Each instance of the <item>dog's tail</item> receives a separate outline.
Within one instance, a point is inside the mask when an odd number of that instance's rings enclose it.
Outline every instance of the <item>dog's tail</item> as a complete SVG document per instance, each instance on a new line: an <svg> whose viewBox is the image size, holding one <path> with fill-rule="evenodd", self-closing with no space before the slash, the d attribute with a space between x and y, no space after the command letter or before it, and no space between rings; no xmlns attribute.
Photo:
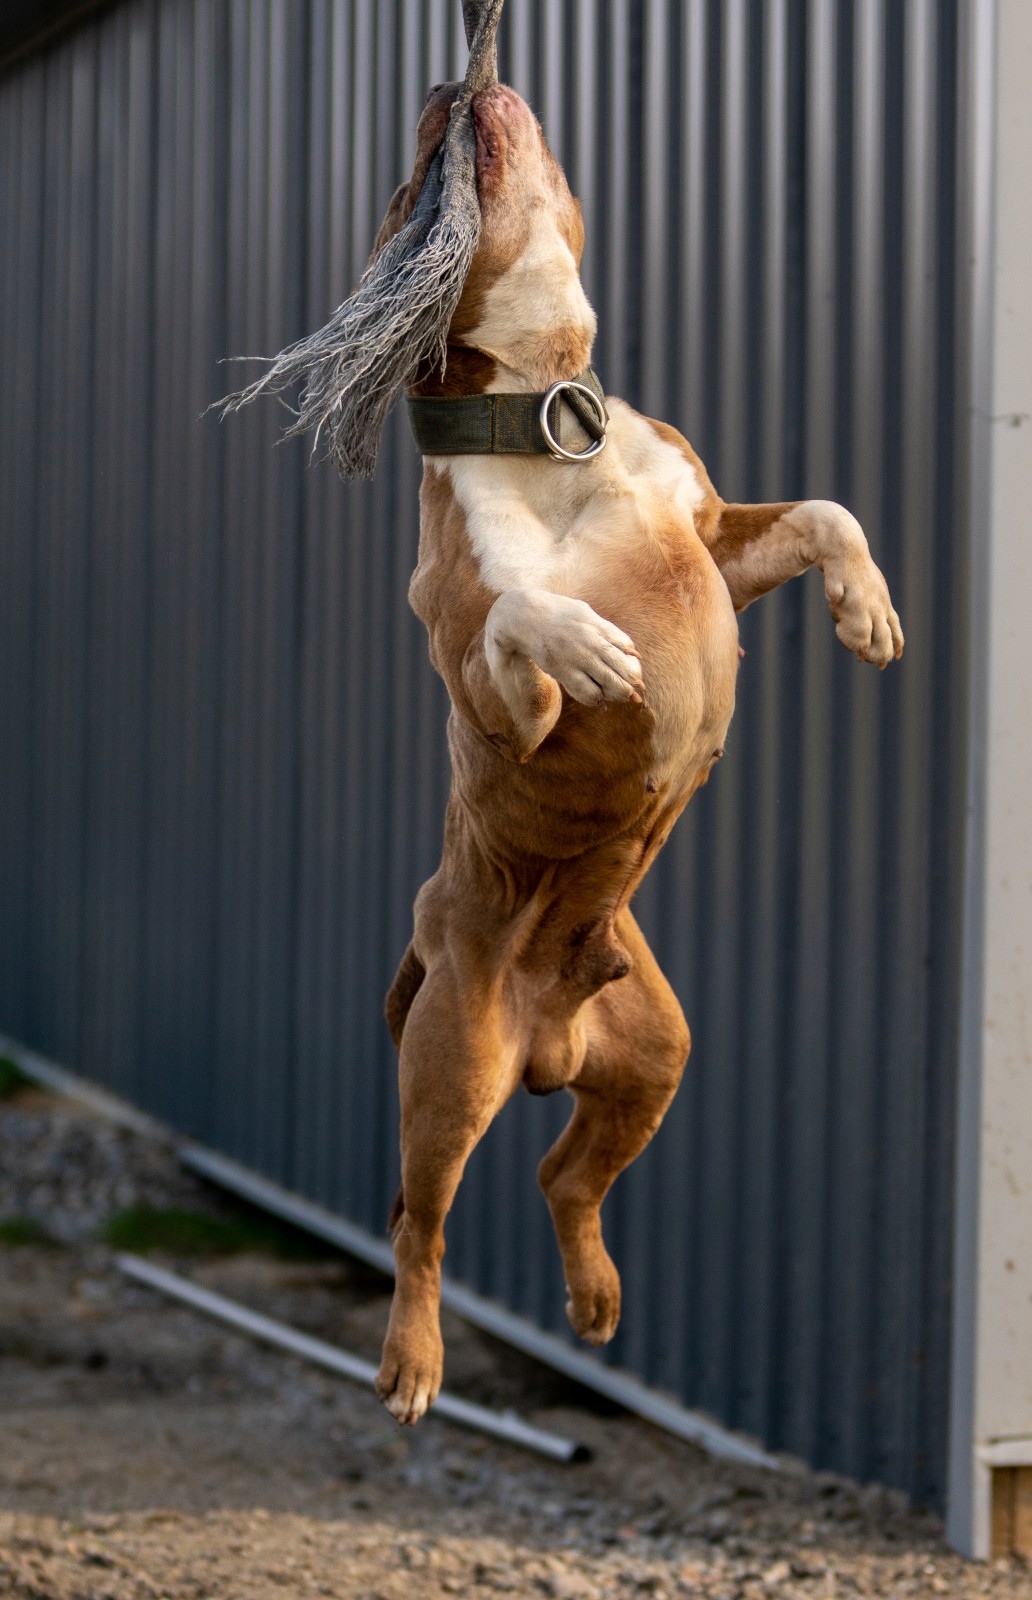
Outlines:
<svg viewBox="0 0 1032 1600"><path fill-rule="evenodd" d="M395 1047L399 1049L405 1022L414 999L425 977L426 970L410 943L403 956L385 1001L385 1014ZM405 1212L403 1190L400 1186L388 1217L388 1232L393 1233Z"/></svg>
<svg viewBox="0 0 1032 1600"><path fill-rule="evenodd" d="M426 970L410 943L404 954L385 1001L385 1014L394 1044L399 1050L405 1022L414 999L424 979Z"/></svg>
<svg viewBox="0 0 1032 1600"><path fill-rule="evenodd" d="M400 1185L391 1207L388 1218L387 1229L388 1233L392 1235L403 1217L405 1208L403 1187Z"/></svg>

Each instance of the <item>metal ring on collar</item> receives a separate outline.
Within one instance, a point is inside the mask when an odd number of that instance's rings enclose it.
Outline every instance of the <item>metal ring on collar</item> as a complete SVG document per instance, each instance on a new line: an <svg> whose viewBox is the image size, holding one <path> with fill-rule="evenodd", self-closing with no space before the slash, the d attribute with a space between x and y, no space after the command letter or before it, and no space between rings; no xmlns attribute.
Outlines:
<svg viewBox="0 0 1032 1600"><path fill-rule="evenodd" d="M608 421L604 405L595 392L585 384L570 380L554 383L544 395L540 409L540 425L549 453L559 461L582 462L597 456L605 447L607 440L606 430ZM558 441L552 431L549 419L549 410L553 401L565 391L575 391L586 399L596 416L601 433L585 450L579 452L567 450Z"/></svg>

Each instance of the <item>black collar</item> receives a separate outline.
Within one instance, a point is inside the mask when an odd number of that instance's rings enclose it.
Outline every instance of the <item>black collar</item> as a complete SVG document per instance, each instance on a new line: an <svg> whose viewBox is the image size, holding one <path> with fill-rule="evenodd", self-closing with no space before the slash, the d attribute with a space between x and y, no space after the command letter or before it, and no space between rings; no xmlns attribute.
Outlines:
<svg viewBox="0 0 1032 1600"><path fill-rule="evenodd" d="M446 456L476 454L549 454L561 461L589 460L605 447L608 419L603 388L597 375L590 367L576 379L563 381L540 393L499 393L444 399L410 398L408 402L409 418L417 446L423 456ZM569 423L563 420L568 409L591 441L586 448L575 448L573 439L564 444L563 431L570 437Z"/></svg>

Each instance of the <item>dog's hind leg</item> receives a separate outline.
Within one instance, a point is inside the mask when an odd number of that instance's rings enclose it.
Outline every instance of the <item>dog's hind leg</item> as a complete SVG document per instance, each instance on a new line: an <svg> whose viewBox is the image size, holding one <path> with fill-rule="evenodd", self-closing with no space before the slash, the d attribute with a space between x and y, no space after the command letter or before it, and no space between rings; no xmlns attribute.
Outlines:
<svg viewBox="0 0 1032 1600"><path fill-rule="evenodd" d="M585 1007L589 1046L583 1069L571 1087L576 1103L570 1123L539 1165L537 1178L548 1202L563 1260L568 1295L567 1316L576 1334L598 1346L613 1338L620 1316L620 1277L602 1241L600 1204L617 1176L637 1157L657 1129L680 1081L690 1048L690 1035L678 1002L629 911L624 911L615 924L634 961L628 976L600 991Z"/></svg>
<svg viewBox="0 0 1032 1600"><path fill-rule="evenodd" d="M464 975L461 982L446 957L432 961L411 1001L401 1038L399 1065L401 1112L402 1187L393 1217L396 1284L376 1388L397 1421L414 1424L435 1400L442 1378L443 1350L439 1324L440 1270L444 1249L444 1224L469 1155L518 1079L515 1047L506 1041L492 1000Z"/></svg>

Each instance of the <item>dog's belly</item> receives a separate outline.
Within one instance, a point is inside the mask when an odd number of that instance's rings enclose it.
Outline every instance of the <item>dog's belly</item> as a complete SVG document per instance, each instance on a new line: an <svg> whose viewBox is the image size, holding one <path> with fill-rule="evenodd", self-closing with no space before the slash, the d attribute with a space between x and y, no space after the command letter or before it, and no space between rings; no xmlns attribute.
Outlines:
<svg viewBox="0 0 1032 1600"><path fill-rule="evenodd" d="M642 585L640 571L609 570L597 580L565 589L630 634L642 658L645 704L615 702L587 707L566 696L558 723L528 761L518 765L490 747L458 718L453 718L451 744L458 791L502 848L563 859L628 832L650 835L660 814L678 814L721 753L733 710L738 663L738 624L725 584L702 547L689 563L689 575L650 571L651 584Z"/></svg>
<svg viewBox="0 0 1032 1600"><path fill-rule="evenodd" d="M634 861L643 871L690 797L721 754L733 709L738 660L737 623L725 590L716 597L716 621L700 631L698 614L685 614L681 626L670 626L677 610L670 605L640 615L633 605L611 605L607 615L634 638L642 656L646 703L613 703L591 708L566 697L558 723L528 761L517 764L453 713L449 733L456 796L477 821L477 830L490 850L507 860L525 857L565 862L614 841L627 841ZM596 596L584 595L595 610L600 609Z"/></svg>
<svg viewBox="0 0 1032 1600"><path fill-rule="evenodd" d="M737 618L725 585L708 554L700 547L690 552L689 578L682 573L644 591L629 578L606 587L609 593L586 596L591 604L629 634L640 652L650 728L646 781L674 802L687 799L722 750L734 707L739 655Z"/></svg>

